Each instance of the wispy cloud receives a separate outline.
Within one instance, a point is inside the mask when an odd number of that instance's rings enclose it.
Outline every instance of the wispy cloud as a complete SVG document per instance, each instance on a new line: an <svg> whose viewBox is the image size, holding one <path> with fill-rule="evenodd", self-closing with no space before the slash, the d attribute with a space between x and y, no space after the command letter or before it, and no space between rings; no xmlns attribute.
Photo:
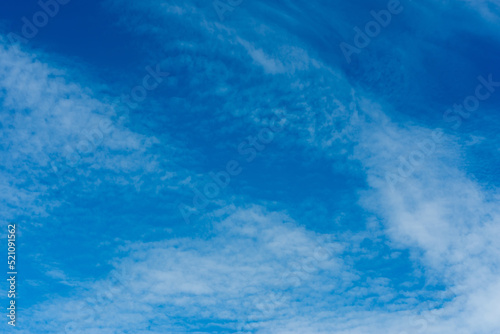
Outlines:
<svg viewBox="0 0 500 334"><path fill-rule="evenodd" d="M157 64L156 73L168 72L149 95L153 76L148 69L117 94L104 93L95 82L40 52L14 46L0 48L0 101L3 107L1 160L5 168L0 175L4 221L25 215L49 218L58 224L64 215L90 226L86 235L76 237L84 227L62 226L71 243L85 242L85 250L99 254L99 275L91 273L95 263L66 268L61 265L40 266L43 276L71 289L25 308L24 333L112 333L219 332L252 331L258 333L491 333L498 328L499 196L494 183L478 179L469 171L469 147L497 144L483 128L469 132L469 127L495 120L496 97L483 81L477 82L478 73L492 73L493 81L498 77L495 68L485 70L479 60L489 56L466 54L466 35L496 36L496 4L490 1L407 2L384 32L373 36L369 51L359 53L348 66L338 44L352 38L352 28L376 19L370 9L388 7L385 1L368 8L359 1L343 4L246 1L221 22L210 1L175 2L112 0L104 6L120 17L119 27L143 43L146 64ZM262 154L240 176L225 184L218 173L234 160L242 143ZM193 203L191 187L203 190L212 183L221 187L209 206L179 212L179 203ZM253 139L277 116L287 124L264 151ZM442 120L443 112L457 122L478 106L474 97L481 102L476 117L462 123L461 133ZM73 168L57 180L52 167L67 164ZM445 112L455 101L463 101L465 110ZM405 181L388 183L387 175L403 175ZM183 214L197 218L189 227L182 223ZM98 238L103 251L86 239ZM483 164L494 164L496 151ZM454 4L455 11L443 10Z"/></svg>

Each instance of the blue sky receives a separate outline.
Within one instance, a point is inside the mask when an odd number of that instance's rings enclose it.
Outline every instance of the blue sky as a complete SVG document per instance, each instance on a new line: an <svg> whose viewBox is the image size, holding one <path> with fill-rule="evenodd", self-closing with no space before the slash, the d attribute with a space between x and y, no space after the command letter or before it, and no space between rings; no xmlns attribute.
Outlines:
<svg viewBox="0 0 500 334"><path fill-rule="evenodd" d="M500 4L493 0L433 1L214 1L50 1L7 1L0 12L0 199L2 228L15 221L17 227L18 311L16 328L0 323L1 333L356 333L495 333L500 327L499 166L500 46ZM0 285L1 304L7 307L7 284Z"/></svg>

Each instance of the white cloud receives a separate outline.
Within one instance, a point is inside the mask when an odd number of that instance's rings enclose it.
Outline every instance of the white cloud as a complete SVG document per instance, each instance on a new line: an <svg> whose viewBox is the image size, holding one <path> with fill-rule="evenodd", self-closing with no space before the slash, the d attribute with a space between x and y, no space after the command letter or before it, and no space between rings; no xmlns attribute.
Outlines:
<svg viewBox="0 0 500 334"><path fill-rule="evenodd" d="M98 333L110 333L119 328L145 332L149 322L158 321L157 332L197 330L196 321L233 322L255 312L259 333L409 333L423 331L430 333L491 333L499 327L498 280L499 255L498 195L495 190L484 190L458 166L463 153L452 136L447 136L414 172L392 189L385 180L386 172L398 172L398 156L407 157L419 141L432 137L432 130L417 125L399 126L389 117L388 106L377 105L357 96L365 96L361 90L356 90L332 67L312 60L303 47L274 36L268 44L248 38L250 28L243 25L241 34L225 26L201 19L201 30L217 30L219 45L229 46L227 56L236 59L248 55L269 74L309 70L311 75L286 83L270 82L264 87L250 87L238 95L235 102L227 107L235 115L248 115L248 120L258 123L278 109L244 105L237 99L242 96L259 97L261 104L270 104L281 97L265 95L271 88L289 93L281 98L292 106L288 115L289 143L315 148L318 155L335 156L337 150L345 153L348 145L355 146L353 160L362 162L370 189L362 193L360 203L381 220L394 246L410 249L416 265L422 266L427 282L444 283L448 291L452 287L457 295L439 309L439 297L435 304L420 303L418 291L408 292L402 297L393 297L396 293L384 278L368 280L366 286L349 286L359 275L339 258L316 262L310 272L303 269L301 284L295 287L292 279L284 283L280 279L295 260L302 268L312 268L299 261L312 258L320 236L299 226L284 214L271 214L256 208L236 211L216 225L210 237L133 244L126 248L127 256L116 260L114 267L123 285L117 287L111 279L98 282L85 293L72 299L60 299L40 306L31 319L42 328L62 328L68 321L75 321L77 326ZM90 124L104 116L106 107L71 84L51 85L48 67L24 57L16 66L25 85L17 87L13 79L8 76L4 84L12 90L5 99L6 106L19 109L27 108L36 110L20 118L5 118L22 130L8 135L15 139L11 144L29 160L45 165L49 160L38 151L60 152L62 145L75 133L74 124L79 122L72 111L84 104L82 124ZM130 132L118 133L110 138L106 149L132 151L155 142ZM256 311L261 296L273 291L285 291L288 299L268 317ZM94 310L79 307L84 296L91 298L101 291L112 291L112 297L104 302L105 317L92 320ZM201 57L194 62L191 54L174 60L195 64L230 77L230 66L221 61L209 68L210 61ZM138 168L136 161L123 158L103 161L105 167L129 171ZM356 297L362 296L368 305L372 294L380 301L396 301L385 309L367 310L367 305L356 306ZM340 254L353 240L345 236L330 247ZM148 24L140 30L157 33L160 39L169 32ZM189 40L178 42L190 50L209 48ZM2 51L6 64L19 62L10 51ZM54 90L74 97L77 102L54 97ZM165 11L176 16L187 9L179 5ZM238 43L226 37L241 35L242 48L232 49ZM21 87L28 87L34 93L24 101ZM41 128L42 134L32 140L29 132ZM190 84L203 82L204 77L197 75ZM21 149L21 142L28 139L27 149ZM425 312L433 308L439 310L430 315ZM149 156L149 164L154 166L155 158ZM213 86L214 91L220 91L222 84ZM37 127L25 122L35 119ZM27 79L32 76L40 79L32 82ZM200 94L212 94L210 89ZM95 107L102 112L93 114Z"/></svg>
<svg viewBox="0 0 500 334"><path fill-rule="evenodd" d="M368 181L371 188L361 199L364 206L379 215L385 222L388 234L395 242L414 251L425 266L429 280L436 278L455 290L458 296L439 313L453 319L453 321L443 319L427 332L432 333L451 333L455 331L487 333L500 327L498 312L499 307L493 292L498 284L500 251L497 240L500 234L497 190L485 190L459 168L461 146L454 143L454 137L447 135L438 143L434 153L427 155L416 171L393 186L387 183L384 176L389 172L393 172L400 163L399 156L406 157L416 148L416 143L432 138L432 130L421 127L402 128L381 115L378 122L364 129L357 155L367 168ZM365 103L363 107L373 113L381 113L380 106ZM493 294L490 299L486 300L487 291Z"/></svg>
<svg viewBox="0 0 500 334"><path fill-rule="evenodd" d="M160 321L158 327L170 330L186 322L205 320L228 322L228 328L235 328L237 321L244 321L251 315L257 320L266 322L284 312L293 310L291 301L296 297L309 293L313 303L320 303L321 296L349 286L357 277L340 259L346 245L328 240L331 236L322 236L300 227L284 214L264 212L262 208L253 207L248 209L237 209L224 215L219 222L214 224L213 234L207 238L193 239L188 238L161 242L131 244L120 249L130 255L113 260L114 274L108 279L96 282L89 287L89 291L72 299L55 299L43 305L33 315L33 326L43 326L37 321L47 321L56 329L64 328L66 319L74 320L74 326L84 331L93 328L94 333L105 333L112 330L144 330L147 321ZM92 301L88 304L96 309L78 307L79 301L88 300ZM271 304L272 311L259 312L259 307L268 307ZM97 313L101 308L107 312L103 319ZM89 315L96 318L90 322ZM129 314L125 318L119 314Z"/></svg>
<svg viewBox="0 0 500 334"><path fill-rule="evenodd" d="M94 92L84 84L92 86L92 82L75 84L74 78L79 77L77 71L61 69L55 62L50 63L50 56L22 50L15 46L4 46L0 48L0 103L3 110L0 119L2 130L0 135L3 147L0 158L6 170L0 175L0 185L4 202L10 204L5 206L3 212L6 219L13 220L20 211L27 210L36 216L48 214L46 212L60 203L55 199L40 201L40 197L55 189L96 171L105 172L100 176L114 183L130 184L134 182L132 173L158 175L158 179L166 172L160 168L160 164L170 172L181 172L180 168L169 158L161 157L151 149L154 144L159 144L160 140L152 136L139 133L128 128L128 114L120 114L124 108L118 108L118 103L103 102L117 99L98 91ZM175 146L169 142L161 142L163 150L172 152ZM111 172L122 172L125 177L121 182ZM177 181L172 178L161 183L175 185ZM49 185L42 180L50 180ZM94 186L88 182L87 187Z"/></svg>

